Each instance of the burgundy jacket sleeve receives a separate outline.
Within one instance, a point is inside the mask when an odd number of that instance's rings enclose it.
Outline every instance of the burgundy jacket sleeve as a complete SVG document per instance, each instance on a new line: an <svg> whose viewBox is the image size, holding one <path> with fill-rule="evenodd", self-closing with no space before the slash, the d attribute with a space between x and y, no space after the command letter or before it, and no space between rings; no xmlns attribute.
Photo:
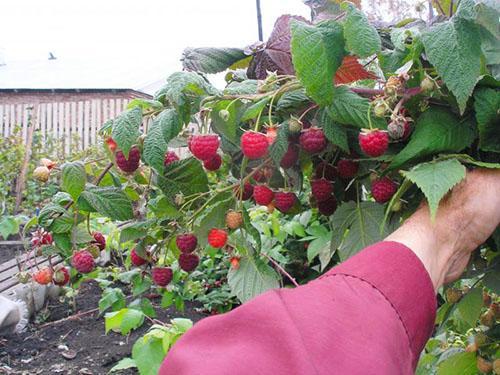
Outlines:
<svg viewBox="0 0 500 375"><path fill-rule="evenodd" d="M398 375L413 374L420 353L432 332L435 317L436 301L433 286L429 276L423 265L413 252L403 245L395 242L380 242L365 249L361 252L333 269L318 279L298 288L273 290L259 296L228 313L204 319L187 332L169 352L160 370L160 375L172 375L199 374L205 375L248 374L296 375L321 374L369 374Z"/></svg>

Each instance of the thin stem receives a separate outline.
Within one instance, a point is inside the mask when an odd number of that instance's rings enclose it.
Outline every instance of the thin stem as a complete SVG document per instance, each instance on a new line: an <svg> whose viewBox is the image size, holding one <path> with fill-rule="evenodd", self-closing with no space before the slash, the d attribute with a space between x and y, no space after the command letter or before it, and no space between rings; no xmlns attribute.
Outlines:
<svg viewBox="0 0 500 375"><path fill-rule="evenodd" d="M304 116L305 117L306 114L312 110L319 107L318 106L317 104L316 104L314 104L312 105L303 112L298 119L300 122Z"/></svg>
<svg viewBox="0 0 500 375"><path fill-rule="evenodd" d="M269 260L280 272L290 280L295 287L299 287L299 285L295 279L280 265L272 258L268 255L264 253L260 253Z"/></svg>

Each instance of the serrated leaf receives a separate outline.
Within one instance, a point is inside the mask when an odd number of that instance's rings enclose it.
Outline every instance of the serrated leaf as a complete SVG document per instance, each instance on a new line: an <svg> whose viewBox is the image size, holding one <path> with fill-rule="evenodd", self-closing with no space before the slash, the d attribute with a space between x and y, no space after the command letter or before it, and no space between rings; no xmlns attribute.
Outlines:
<svg viewBox="0 0 500 375"><path fill-rule="evenodd" d="M453 18L448 21L437 24L422 34L422 39L427 57L430 62L434 66L446 85L455 96L457 100L461 115L465 110L466 104L480 76L481 64L481 48L479 31L476 25L469 21L461 18Z"/></svg>
<svg viewBox="0 0 500 375"><path fill-rule="evenodd" d="M477 374L476 357L476 353L472 352L463 352L454 355L448 358L439 364L437 375L473 375Z"/></svg>
<svg viewBox="0 0 500 375"><path fill-rule="evenodd" d="M319 124L323 129L325 135L328 140L333 144L337 146L345 152L349 154L349 148L346 128L333 120L329 115L329 114L326 110L322 110L319 117Z"/></svg>
<svg viewBox="0 0 500 375"><path fill-rule="evenodd" d="M247 121L253 119L255 119L263 110L269 102L271 98L268 96L251 105L251 106L247 108L241 117L241 121Z"/></svg>
<svg viewBox="0 0 500 375"><path fill-rule="evenodd" d="M71 195L65 192L57 192L52 198L52 202L59 205L63 206L72 201Z"/></svg>
<svg viewBox="0 0 500 375"><path fill-rule="evenodd" d="M478 124L480 144L480 148L485 151L500 152L500 91L489 88L479 88L474 95L474 104L476 115L476 119Z"/></svg>
<svg viewBox="0 0 500 375"><path fill-rule="evenodd" d="M432 219L434 219L438 208L439 203L444 196L458 183L465 178L466 172L466 168L456 159L443 160L444 161L419 164L410 170L401 172L405 177L417 185L422 191L427 199L429 206Z"/></svg>
<svg viewBox="0 0 500 375"><path fill-rule="evenodd" d="M304 89L292 90L294 91L285 92L279 99L276 106L276 111L281 112L287 112L294 109L298 109L303 107L310 103L310 100L306 94Z"/></svg>
<svg viewBox="0 0 500 375"><path fill-rule="evenodd" d="M288 125L285 121L279 128L276 138L271 146L269 150L269 154L273 160L275 164L279 167L282 159L288 149L289 145L289 139L288 141L289 134Z"/></svg>
<svg viewBox="0 0 500 375"><path fill-rule="evenodd" d="M234 48L186 48L183 52L181 60L184 69L188 71L196 71L204 73L213 74L221 72L229 68L235 63L248 57L242 49Z"/></svg>
<svg viewBox="0 0 500 375"><path fill-rule="evenodd" d="M54 218L63 214L66 213L66 209L63 207L57 204L51 203L49 203L41 209L38 217L38 221L39 225L43 227L47 227L53 222Z"/></svg>
<svg viewBox="0 0 500 375"><path fill-rule="evenodd" d="M242 120L241 117L243 113L244 107L243 103L240 101L223 100L218 102L212 107L211 116L212 123L211 124L212 129L218 134L225 137L233 146L239 148L239 140L241 133L239 127ZM225 119L220 116L220 110L226 110L229 112L229 116Z"/></svg>
<svg viewBox="0 0 500 375"><path fill-rule="evenodd" d="M346 41L346 46L349 51L362 58L368 57L380 51L381 49L381 40L376 29L370 24L366 16L352 4L348 3L344 3L343 8L347 10L346 18L344 24L344 33Z"/></svg>
<svg viewBox="0 0 500 375"><path fill-rule="evenodd" d="M253 79L248 79L240 82L238 81L234 81L227 85L224 90L224 94L233 95L237 95L256 94L258 87L258 81Z"/></svg>
<svg viewBox="0 0 500 375"><path fill-rule="evenodd" d="M231 292L237 296L239 300L243 303L270 289L279 288L279 275L266 263L259 259L255 259L246 257L240 260L239 268L237 270L231 269L228 274L228 283L231 289Z"/></svg>
<svg viewBox="0 0 500 375"><path fill-rule="evenodd" d="M53 233L66 233L70 232L73 226L74 222L74 218L70 215L67 213L64 214L54 219L52 223L48 228Z"/></svg>
<svg viewBox="0 0 500 375"><path fill-rule="evenodd" d="M344 43L342 27L336 21L326 21L314 26L312 26L295 20L291 22L292 38L291 44L292 60L297 76L304 86L308 95L319 105L327 105L331 103L334 97L333 84L333 80L336 70L340 67L344 54Z"/></svg>
<svg viewBox="0 0 500 375"><path fill-rule="evenodd" d="M408 162L427 156L436 154L442 152L459 152L470 145L475 137L475 132L468 119L459 119L449 112L443 109L435 108L430 108L419 117L416 122L414 131L409 142L403 150L396 155L389 166L390 169L398 168Z"/></svg>
<svg viewBox="0 0 500 375"><path fill-rule="evenodd" d="M465 322L471 328L476 326L477 321L480 317L482 306L482 290L479 288L474 288L467 293L457 304L457 312L459 317L461 321Z"/></svg>
<svg viewBox="0 0 500 375"><path fill-rule="evenodd" d="M345 56L340 67L337 70L335 74L334 81L335 84L345 84L353 82L360 80L369 79L375 79L378 77L371 72L367 71L359 62L355 56Z"/></svg>
<svg viewBox="0 0 500 375"><path fill-rule="evenodd" d="M137 366L135 362L132 358L126 357L124 358L123 358L115 365L109 370L109 374L117 371L125 370L131 368L136 368Z"/></svg>
<svg viewBox="0 0 500 375"><path fill-rule="evenodd" d="M225 227L225 213L234 206L234 197L231 195L223 195L221 199L211 206L209 210L204 211L195 221L193 225L193 231L196 235L200 244L203 246L207 244L207 240L208 232L213 228L221 228Z"/></svg>
<svg viewBox="0 0 500 375"><path fill-rule="evenodd" d="M154 220L145 220L147 221L137 222L121 227L120 234L119 242L122 243L130 241L134 241L138 239L142 238L146 236Z"/></svg>
<svg viewBox="0 0 500 375"><path fill-rule="evenodd" d="M122 309L126 306L125 296L121 289L117 288L106 288L103 292L100 299L98 304L100 313L102 313L111 307L113 311Z"/></svg>
<svg viewBox="0 0 500 375"><path fill-rule="evenodd" d="M74 162L67 162L62 166L62 170L61 189L70 194L72 198L76 201L81 193L85 188L86 180L86 176L85 167L83 163L79 161Z"/></svg>
<svg viewBox="0 0 500 375"><path fill-rule="evenodd" d="M82 210L90 212L97 212L114 220L122 221L132 219L134 216L132 207L132 203L125 193L118 188L112 187L97 187L88 184L86 190L79 196L78 205Z"/></svg>
<svg viewBox="0 0 500 375"><path fill-rule="evenodd" d="M165 353L161 339L153 337L143 337L136 341L132 349L132 357L141 375L158 375L160 367L165 357Z"/></svg>
<svg viewBox="0 0 500 375"><path fill-rule="evenodd" d="M127 159L128 159L129 152L133 145L137 143L137 140L140 135L139 128L142 122L142 110L139 106L122 113L113 121L112 136L113 140L117 143L117 147L121 150Z"/></svg>
<svg viewBox="0 0 500 375"><path fill-rule="evenodd" d="M11 235L17 234L19 231L19 223L14 216L1 216L0 219L0 235L5 241Z"/></svg>
<svg viewBox="0 0 500 375"><path fill-rule="evenodd" d="M326 107L329 115L333 120L341 124L353 126L360 128L369 128L368 111L370 103L369 99L364 98L353 92L347 87L343 86L339 86L334 89L333 100L330 105ZM375 117L372 109L370 117L373 127L381 129L385 129L387 125L383 119Z"/></svg>

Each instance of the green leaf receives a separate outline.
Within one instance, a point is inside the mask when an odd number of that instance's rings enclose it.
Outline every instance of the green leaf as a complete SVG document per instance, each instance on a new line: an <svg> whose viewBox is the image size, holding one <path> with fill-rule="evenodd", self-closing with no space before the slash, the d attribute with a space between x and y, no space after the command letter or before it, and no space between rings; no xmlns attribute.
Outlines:
<svg viewBox="0 0 500 375"><path fill-rule="evenodd" d="M134 218L132 203L124 192L118 188L112 187L96 187L88 184L86 190L79 196L78 205L82 210L90 212L97 212L114 220L124 221Z"/></svg>
<svg viewBox="0 0 500 375"><path fill-rule="evenodd" d="M194 158L190 157L170 164L166 167L164 176L156 176L159 188L160 187L169 200L173 201L176 194L182 193L186 196L196 193L204 192L208 190L208 178L200 162Z"/></svg>
<svg viewBox="0 0 500 375"><path fill-rule="evenodd" d="M322 110L320 116L319 124L323 129L325 135L328 140L333 144L337 146L345 152L349 154L349 148L347 134L347 129L338 123L334 121L326 110Z"/></svg>
<svg viewBox="0 0 500 375"><path fill-rule="evenodd" d="M65 192L57 192L52 198L52 202L59 205L63 206L72 201L71 195Z"/></svg>
<svg viewBox="0 0 500 375"><path fill-rule="evenodd" d="M149 109L160 110L163 108L163 104L160 102L155 100L140 98L135 98L130 101L127 106L127 109L133 109L133 108L138 106L144 111Z"/></svg>
<svg viewBox="0 0 500 375"><path fill-rule="evenodd" d="M438 368L437 375L473 375L477 374L476 357L476 353L472 352L463 352L454 355L441 362Z"/></svg>
<svg viewBox="0 0 500 375"><path fill-rule="evenodd" d="M476 115L476 119L478 124L480 143L480 148L485 151L500 152L500 91L489 88L479 88L474 95L474 104Z"/></svg>
<svg viewBox="0 0 500 375"><path fill-rule="evenodd" d="M333 229L331 243L332 250L338 249L338 251L341 261L343 261L354 255L365 247L381 240L389 233L386 227L381 234L380 225L384 217L384 206L373 202L361 202L357 204L351 201L342 204L338 207L331 219L331 225Z"/></svg>
<svg viewBox="0 0 500 375"><path fill-rule="evenodd" d="M334 95L333 100L330 105L326 108L331 119L341 124L353 126L360 128L369 128L368 111L370 104L369 99L364 98L353 92L347 87L343 86L339 86L334 88ZM381 129L385 129L387 126L384 120L374 116L372 108L370 114L370 119L373 127Z"/></svg>
<svg viewBox="0 0 500 375"><path fill-rule="evenodd" d="M144 237L148 234L148 231L154 222L154 220L145 220L147 221L136 222L126 225L121 228L119 242L122 243L130 241L134 241Z"/></svg>
<svg viewBox="0 0 500 375"><path fill-rule="evenodd" d="M279 275L266 263L259 259L255 259L246 257L240 260L240 265L237 270L231 269L228 274L228 283L231 289L232 293L236 295L241 302L243 303L268 290L280 287L279 286Z"/></svg>
<svg viewBox="0 0 500 375"><path fill-rule="evenodd" d="M444 161L419 164L409 171L402 171L403 175L418 186L422 191L426 197L429 205L432 219L434 219L438 208L439 203L444 196L458 183L465 178L466 168L460 162L455 159L444 160Z"/></svg>
<svg viewBox="0 0 500 375"><path fill-rule="evenodd" d="M244 108L243 103L240 101L223 100L218 102L212 107L211 116L212 121L211 126L215 132L229 140L234 146L239 147L239 142L240 134L239 129L241 118ZM221 110L226 110L230 113L227 119L221 118L220 113Z"/></svg>
<svg viewBox="0 0 500 375"><path fill-rule="evenodd" d="M106 288L103 292L99 301L99 308L100 314L110 308L114 311L119 310L124 308L126 304L125 296L121 289L117 288Z"/></svg>
<svg viewBox="0 0 500 375"><path fill-rule="evenodd" d="M234 206L234 197L231 195L225 196L220 200L211 206L209 210L205 210L195 221L193 225L193 230L197 237L199 242L202 246L206 245L207 241L208 232L213 228L220 228L225 227L225 215L228 210Z"/></svg>
<svg viewBox="0 0 500 375"><path fill-rule="evenodd" d="M470 328L475 327L478 320L480 316L482 307L482 292L481 288L474 288L467 293L457 304L457 313L461 321L465 322Z"/></svg>
<svg viewBox="0 0 500 375"><path fill-rule="evenodd" d="M465 110L466 104L480 76L481 64L481 48L479 31L475 24L465 19L455 17L448 21L437 24L422 34L422 39L427 57L431 64L434 66L446 85L455 96L457 100L461 115Z"/></svg>
<svg viewBox="0 0 500 375"><path fill-rule="evenodd" d="M131 368L136 368L137 366L134 360L128 357L124 357L126 358L123 358L114 366L109 370L109 373L124 370Z"/></svg>
<svg viewBox="0 0 500 375"><path fill-rule="evenodd" d="M122 113L113 121L112 136L113 140L117 143L117 147L123 152L124 156L128 159L129 152L133 145L137 143L137 140L140 135L139 128L142 122L142 110L139 106Z"/></svg>
<svg viewBox="0 0 500 375"><path fill-rule="evenodd" d="M74 218L70 215L67 213L64 214L54 219L52 223L48 228L53 233L66 233L70 232L73 226L74 222Z"/></svg>
<svg viewBox="0 0 500 375"><path fill-rule="evenodd" d="M196 71L204 73L213 74L221 72L227 69L235 63L248 57L242 49L234 48L186 48L183 52L181 60L183 65L183 68L188 71Z"/></svg>
<svg viewBox="0 0 500 375"><path fill-rule="evenodd" d="M467 119L459 119L449 112L443 109L434 108L430 108L419 117L416 122L414 131L409 142L403 150L398 154L394 158L389 166L390 169L398 168L409 161L442 152L458 152L469 146L475 138L475 132L469 120Z"/></svg>
<svg viewBox="0 0 500 375"><path fill-rule="evenodd" d="M246 121L257 118L257 117L263 110L270 101L271 97L268 96L264 98L253 104L249 107L246 109L241 118L241 121Z"/></svg>
<svg viewBox="0 0 500 375"><path fill-rule="evenodd" d="M0 234L3 238L5 241L11 235L17 234L19 230L19 223L14 216L4 216L0 217Z"/></svg>
<svg viewBox="0 0 500 375"><path fill-rule="evenodd" d="M258 87L258 81L253 79L247 79L241 82L237 81L234 81L227 85L224 90L224 94L233 95L237 95L256 94Z"/></svg>
<svg viewBox="0 0 500 375"><path fill-rule="evenodd" d="M160 367L164 359L166 354L163 348L162 340L158 338L150 336L146 336L137 340L132 349L132 357L134 360L141 375L158 375Z"/></svg>
<svg viewBox="0 0 500 375"><path fill-rule="evenodd" d="M38 218L38 222L40 226L44 227L44 228L49 226L57 216L59 216L67 212L66 209L57 204L51 203L49 203L41 209Z"/></svg>
<svg viewBox="0 0 500 375"><path fill-rule="evenodd" d="M336 21L326 21L314 26L295 20L291 20L291 27L292 35L291 46L292 60L297 76L304 86L308 95L319 105L327 105L331 103L334 97L334 93L333 78L337 69L340 67L344 54L344 43L342 27Z"/></svg>
<svg viewBox="0 0 500 375"><path fill-rule="evenodd" d="M72 198L76 201L81 193L85 188L86 180L86 176L85 167L83 163L79 161L74 162L70 162L66 163L62 166L62 172L61 189L70 194Z"/></svg>
<svg viewBox="0 0 500 375"><path fill-rule="evenodd" d="M381 39L376 29L369 22L366 16L351 3L344 3L343 8L347 10L346 17L344 24L344 34L346 41L346 46L349 51L361 58L366 58L380 51L381 49Z"/></svg>
<svg viewBox="0 0 500 375"><path fill-rule="evenodd" d="M278 129L277 136L274 142L270 147L269 154L279 169L281 161L283 157L287 151L289 146L289 139L288 141L289 133L288 125L285 121L285 123L281 124Z"/></svg>
<svg viewBox="0 0 500 375"><path fill-rule="evenodd" d="M286 92L282 95L280 97L277 103L276 107L276 111L281 112L289 112L289 111L301 108L308 104L310 101L304 89L302 88L300 89Z"/></svg>

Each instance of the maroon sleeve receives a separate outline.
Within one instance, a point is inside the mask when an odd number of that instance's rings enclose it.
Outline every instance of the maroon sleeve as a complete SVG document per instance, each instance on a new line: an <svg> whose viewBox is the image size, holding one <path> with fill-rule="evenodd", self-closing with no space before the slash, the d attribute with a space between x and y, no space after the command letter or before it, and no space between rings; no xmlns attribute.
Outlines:
<svg viewBox="0 0 500 375"><path fill-rule="evenodd" d="M432 332L435 317L436 301L433 286L429 276L423 265L413 252L403 245L395 242L380 242L365 249L316 280L298 288L273 290L263 294L228 313L204 319L187 332L170 351L160 370L160 375L201 374L205 375L246 374L301 374L380 374L389 375L413 374L420 353Z"/></svg>

